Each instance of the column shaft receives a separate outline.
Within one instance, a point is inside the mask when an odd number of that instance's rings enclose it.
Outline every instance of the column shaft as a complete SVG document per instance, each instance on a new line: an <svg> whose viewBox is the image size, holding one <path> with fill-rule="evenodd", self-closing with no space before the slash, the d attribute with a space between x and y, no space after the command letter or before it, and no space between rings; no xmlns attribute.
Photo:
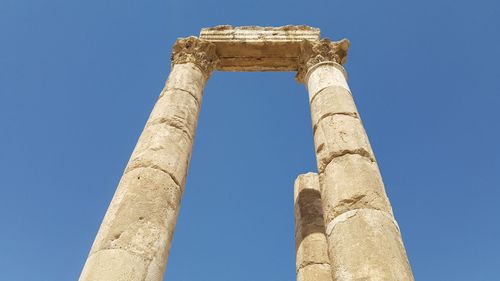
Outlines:
<svg viewBox="0 0 500 281"><path fill-rule="evenodd" d="M163 276L184 188L204 86L208 76L206 71L197 64L186 58L173 66L165 87L156 103L133 152L98 232L80 277L80 281L162 281ZM190 48L198 42L191 38Z"/></svg>
<svg viewBox="0 0 500 281"><path fill-rule="evenodd" d="M318 175L315 173L302 174L295 180L294 191L295 219L296 262L297 281L332 281L330 265L327 250L327 243L322 209Z"/></svg>
<svg viewBox="0 0 500 281"><path fill-rule="evenodd" d="M393 216L391 208L376 161L346 81L344 68L337 62L343 61L335 43L322 43L324 47L330 44L331 53L323 53L320 60L308 68L307 73L302 76L308 89L313 125L314 138L320 182L322 202L325 221L329 256L332 269L333 280L392 280L396 281L413 280L412 274L403 245L399 228ZM344 55L348 48L344 48Z"/></svg>

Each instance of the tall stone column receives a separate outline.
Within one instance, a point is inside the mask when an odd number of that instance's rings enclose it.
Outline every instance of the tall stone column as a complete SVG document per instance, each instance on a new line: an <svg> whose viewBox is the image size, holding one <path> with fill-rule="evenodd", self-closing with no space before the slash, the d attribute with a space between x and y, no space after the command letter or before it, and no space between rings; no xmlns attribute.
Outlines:
<svg viewBox="0 0 500 281"><path fill-rule="evenodd" d="M179 39L173 47L171 72L164 88L149 118L134 150L98 232L80 277L80 281L162 281L184 187L204 86L216 62L215 47L212 43L192 37Z"/></svg>
<svg viewBox="0 0 500 281"><path fill-rule="evenodd" d="M327 242L325 234L325 230L318 176L315 172L306 174L300 175L295 181L294 190L295 222L296 258L297 281L332 281L331 269L327 251Z"/></svg>
<svg viewBox="0 0 500 281"><path fill-rule="evenodd" d="M392 209L388 200L377 164L348 86L345 71L341 64L345 61L349 44L347 40L332 42L326 38L320 41L303 41L301 48L301 55L297 80L305 84L308 90L311 110L315 145L327 239L333 280L388 280L399 281L414 280L401 237L400 230L393 216Z"/></svg>

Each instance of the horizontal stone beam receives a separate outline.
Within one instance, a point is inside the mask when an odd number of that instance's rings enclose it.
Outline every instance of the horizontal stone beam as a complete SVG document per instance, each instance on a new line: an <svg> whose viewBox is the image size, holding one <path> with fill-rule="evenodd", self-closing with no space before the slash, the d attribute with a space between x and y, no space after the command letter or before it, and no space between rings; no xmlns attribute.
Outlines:
<svg viewBox="0 0 500 281"><path fill-rule="evenodd" d="M301 43L303 40L314 41L320 41L320 29L301 25L300 26L262 27L253 26L235 27L227 25L213 27L202 29L199 38L210 42L216 45L216 52L219 59L216 70L225 71L297 71L298 67L301 48Z"/></svg>

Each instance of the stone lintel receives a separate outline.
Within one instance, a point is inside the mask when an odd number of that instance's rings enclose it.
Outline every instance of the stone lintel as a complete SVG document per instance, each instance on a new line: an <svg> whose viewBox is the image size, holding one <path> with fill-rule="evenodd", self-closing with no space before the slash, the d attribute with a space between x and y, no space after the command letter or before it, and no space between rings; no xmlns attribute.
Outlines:
<svg viewBox="0 0 500 281"><path fill-rule="evenodd" d="M216 69L222 71L297 71L301 49L301 43L303 40L314 41L320 41L320 29L302 25L298 26L267 27L249 26L235 27L227 25L222 25L214 27L202 29L199 38L210 42L216 45L216 52L219 58Z"/></svg>

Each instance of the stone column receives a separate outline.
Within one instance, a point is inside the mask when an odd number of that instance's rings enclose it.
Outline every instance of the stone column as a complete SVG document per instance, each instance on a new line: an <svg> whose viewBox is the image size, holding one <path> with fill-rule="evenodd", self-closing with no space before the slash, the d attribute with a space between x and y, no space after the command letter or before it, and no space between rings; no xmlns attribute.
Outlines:
<svg viewBox="0 0 500 281"><path fill-rule="evenodd" d="M187 173L204 86L216 62L215 49L214 44L192 37L179 39L173 47L171 72L165 86L156 103L134 150L98 232L80 277L79 281L162 281L169 250L176 222Z"/></svg>
<svg viewBox="0 0 500 281"><path fill-rule="evenodd" d="M345 61L349 44L347 40L332 42L326 38L320 41L303 41L301 48L301 55L297 80L305 84L309 93L318 170L320 179L321 194L333 280L390 280L399 281L414 280L401 237L399 228L393 216L392 209L388 200L377 164L348 86L345 71L341 64Z"/></svg>
<svg viewBox="0 0 500 281"><path fill-rule="evenodd" d="M295 180L294 190L295 223L296 259L297 281L332 281L331 269L327 251L327 243L322 208L318 176L315 172L301 175Z"/></svg>

